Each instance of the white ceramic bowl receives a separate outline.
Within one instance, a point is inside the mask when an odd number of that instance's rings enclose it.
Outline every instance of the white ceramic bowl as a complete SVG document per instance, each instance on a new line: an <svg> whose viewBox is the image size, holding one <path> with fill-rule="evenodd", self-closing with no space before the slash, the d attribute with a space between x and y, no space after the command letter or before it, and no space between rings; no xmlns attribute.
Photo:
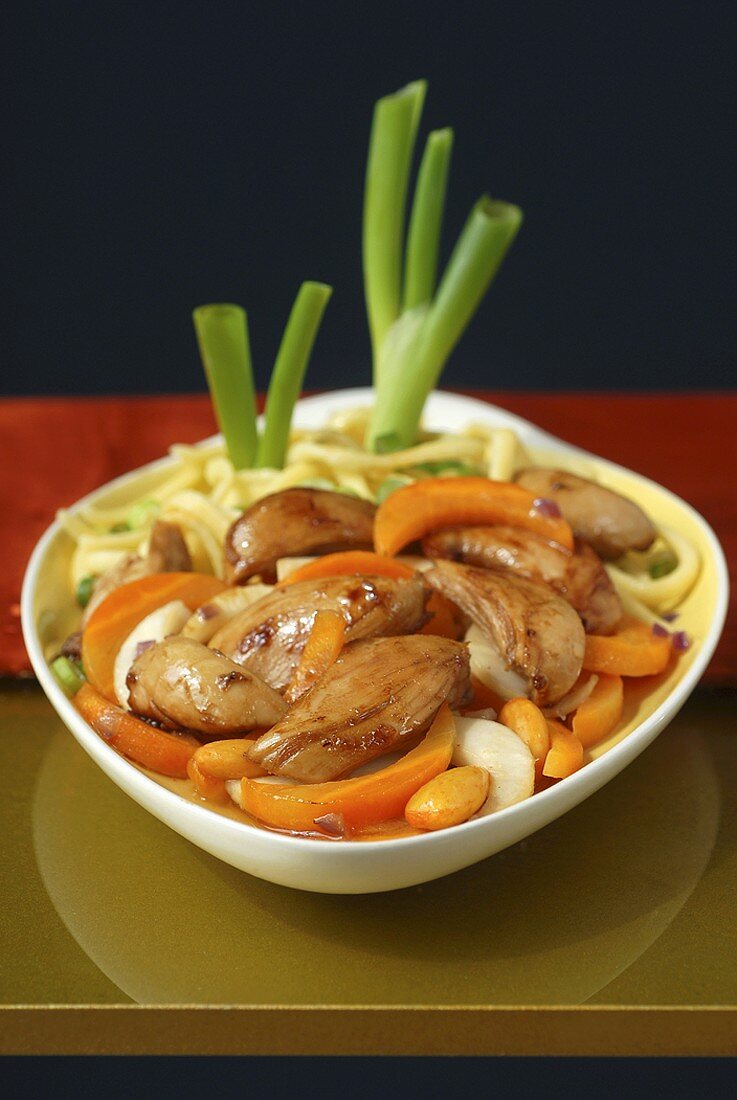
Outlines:
<svg viewBox="0 0 737 1100"><path fill-rule="evenodd" d="M324 842L270 832L224 816L180 796L119 755L89 727L57 685L45 659L46 624L69 608L69 561L72 542L57 522L52 524L36 546L26 571L21 602L24 637L33 668L50 702L75 738L106 775L145 809L200 848L250 874L286 886L326 893L356 893L392 890L435 879L485 859L543 827L597 791L645 749L673 718L701 678L721 634L728 602L728 580L724 554L710 526L687 503L651 481L569 445L504 410L468 398L439 392L430 395L424 419L428 428L458 430L475 421L514 429L535 461L568 464L579 459L598 479L638 501L655 520L679 529L697 546L703 562L699 579L681 607L679 625L694 639L691 647L662 678L653 679L628 702L623 725L614 737L595 748L588 763L574 775L517 805L448 830L416 836L369 842ZM355 388L300 401L294 422L301 427L319 427L335 411L370 403L372 390ZM76 504L72 511L94 501L100 504L139 497L143 483L172 460L164 459L114 481Z"/></svg>

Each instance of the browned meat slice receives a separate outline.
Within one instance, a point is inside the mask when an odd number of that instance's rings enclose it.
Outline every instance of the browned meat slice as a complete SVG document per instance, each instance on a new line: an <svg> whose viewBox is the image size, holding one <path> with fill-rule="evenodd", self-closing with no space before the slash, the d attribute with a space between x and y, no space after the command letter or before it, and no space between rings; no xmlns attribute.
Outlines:
<svg viewBox="0 0 737 1100"><path fill-rule="evenodd" d="M581 621L571 606L546 585L519 577L510 572L485 569L439 560L424 575L428 582L457 604L478 626L502 657L507 667L521 676L527 684L530 698L541 707L557 702L571 689L581 671L585 647L585 635Z"/></svg>
<svg viewBox="0 0 737 1100"><path fill-rule="evenodd" d="M82 654L82 632L78 631L69 635L63 643L60 651L60 655L64 656L74 661L80 661Z"/></svg>
<svg viewBox="0 0 737 1100"><path fill-rule="evenodd" d="M282 720L256 742L249 756L270 772L303 781L320 782L338 778L374 758L400 747L429 727L441 704L447 700L451 707L463 704L470 691L468 650L464 644L436 636L413 635L352 643L313 690L295 705Z"/></svg>
<svg viewBox="0 0 737 1100"><path fill-rule="evenodd" d="M373 545L373 524L375 505L342 493L304 488L294 488L270 495L257 502L231 525L225 540L225 578L238 585L256 574L273 581L275 563L281 557L320 554L351 549L371 549Z"/></svg>
<svg viewBox="0 0 737 1100"><path fill-rule="evenodd" d="M646 550L656 538L657 531L647 516L635 503L620 495L589 480L560 470L543 468L532 468L521 471L516 478L517 482L540 498L553 501L572 528L576 536L589 545L605 560L616 559L629 550Z"/></svg>
<svg viewBox="0 0 737 1100"><path fill-rule="evenodd" d="M158 566L152 571L159 572L189 572L192 568L191 558L184 538L178 525L159 519L153 525L149 542L148 559L153 566Z"/></svg>
<svg viewBox="0 0 737 1100"><path fill-rule="evenodd" d="M398 579L376 576L345 576L298 582L279 588L236 615L210 639L209 645L250 670L277 690L285 688L291 680L318 610L328 609L340 612L346 619L345 643L370 637L406 634L419 629L427 619L425 609L430 591L419 573L409 579Z"/></svg>
<svg viewBox="0 0 737 1100"><path fill-rule="evenodd" d="M91 597L85 609L82 621L83 628L94 611L110 593L122 585L152 574L167 572L191 572L191 559L185 542L178 525L162 520L157 520L152 527L147 557L134 553L128 554L97 580Z"/></svg>
<svg viewBox="0 0 737 1100"><path fill-rule="evenodd" d="M264 585L259 583L246 584L248 585L230 587L213 597L196 609L181 631L184 636L192 638L205 644L232 619L242 611L273 591L273 586Z"/></svg>
<svg viewBox="0 0 737 1100"><path fill-rule="evenodd" d="M152 566L149 560L135 553L128 553L96 581L92 594L87 604L82 617L82 627L84 628L95 610L109 594L122 585L157 572Z"/></svg>
<svg viewBox="0 0 737 1100"><path fill-rule="evenodd" d="M178 635L146 648L136 659L126 677L131 710L137 714L153 720L168 728L184 728L211 737L228 737L256 728L268 728L284 714L286 705L280 695L252 674L199 642Z"/></svg>
<svg viewBox="0 0 737 1100"><path fill-rule="evenodd" d="M423 551L430 558L446 558L475 566L513 571L516 575L549 584L574 607L580 616L588 633L608 634L623 615L623 607L611 581L596 553L585 543L578 541L573 553L527 530L503 525L489 526L446 528L427 537L423 542Z"/></svg>

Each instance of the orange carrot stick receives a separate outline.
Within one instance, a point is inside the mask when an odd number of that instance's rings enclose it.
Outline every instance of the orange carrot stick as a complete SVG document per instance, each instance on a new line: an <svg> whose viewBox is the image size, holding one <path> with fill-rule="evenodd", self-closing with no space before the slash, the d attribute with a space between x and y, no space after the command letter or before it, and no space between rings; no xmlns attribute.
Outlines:
<svg viewBox="0 0 737 1100"><path fill-rule="evenodd" d="M188 762L200 744L192 735L167 732L150 725L111 703L89 684L85 684L74 697L74 704L84 719L105 741L123 755L153 771L177 778L186 778Z"/></svg>
<svg viewBox="0 0 737 1100"><path fill-rule="evenodd" d="M393 561L372 551L345 551L325 555L302 565L280 582L280 586L285 586L304 580L356 574L385 576L398 579L410 577L415 573L412 567L403 562Z"/></svg>
<svg viewBox="0 0 737 1100"><path fill-rule="evenodd" d="M427 606L427 612L432 617L425 623L418 633L445 637L455 640L460 639L464 632L464 624L462 614L456 605L440 592L434 591L430 597Z"/></svg>
<svg viewBox="0 0 737 1100"><path fill-rule="evenodd" d="M433 777L446 769L450 763L455 737L455 723L447 704L443 704L422 742L394 764L367 776L318 784L274 785L247 779L241 780L241 805L244 810L271 827L298 832L315 832L319 830L319 819L332 814L338 827L348 832L401 816L410 797Z"/></svg>
<svg viewBox="0 0 737 1100"><path fill-rule="evenodd" d="M202 770L198 762L195 753L187 763L187 776L191 781L198 795L204 800L224 805L231 801L226 786L226 780L210 775Z"/></svg>
<svg viewBox="0 0 737 1100"><path fill-rule="evenodd" d="M397 579L410 578L416 571L409 565L369 551L345 551L326 555L306 563L297 569L281 582L282 587L304 580L355 574L367 576L384 576ZM427 611L431 617L419 632L423 634L438 635L455 639L460 637L463 627L461 615L454 604L441 593L434 591L428 602Z"/></svg>
<svg viewBox="0 0 737 1100"><path fill-rule="evenodd" d="M550 738L550 748L546 756L542 771L542 776L558 779L564 778L572 774L583 766L584 760L584 754L583 747L577 737L560 722L548 719L548 723Z"/></svg>
<svg viewBox="0 0 737 1100"><path fill-rule="evenodd" d="M623 707L623 684L621 676L599 673L599 678L591 694L576 710L571 723L573 731L585 749L604 739L614 730L621 718Z"/></svg>
<svg viewBox="0 0 737 1100"><path fill-rule="evenodd" d="M503 698L476 677L471 675L471 685L473 693L471 702L465 709L468 711L485 710L491 707L498 715L506 702Z"/></svg>
<svg viewBox="0 0 737 1100"><path fill-rule="evenodd" d="M170 601L178 599L193 610L225 589L225 583L212 576L195 573L160 573L144 577L115 589L94 611L83 632L82 647L82 662L87 678L100 693L110 700L116 700L113 675L115 659L122 644L137 624L149 614Z"/></svg>
<svg viewBox="0 0 737 1100"><path fill-rule="evenodd" d="M247 756L257 737L228 739L210 742L199 747L189 761L187 767L187 773L201 797L226 805L231 800L226 788L226 781L247 777L251 778L266 775L266 771Z"/></svg>
<svg viewBox="0 0 737 1100"><path fill-rule="evenodd" d="M518 485L479 477L426 478L389 494L377 511L374 523L374 544L378 553L391 557L408 544L437 529L458 524L507 524L528 529L571 550L573 546L573 534L569 524L560 517L550 516L535 507L535 495Z"/></svg>
<svg viewBox="0 0 737 1100"><path fill-rule="evenodd" d="M662 672L668 665L672 650L670 639L653 634L649 625L627 614L621 621L613 634L606 636L587 634L583 668L592 672L634 677L652 675Z"/></svg>
<svg viewBox="0 0 737 1100"><path fill-rule="evenodd" d="M291 705L310 690L339 656L344 643L346 621L343 615L335 611L328 609L317 611L311 630L292 680L285 693L285 699Z"/></svg>

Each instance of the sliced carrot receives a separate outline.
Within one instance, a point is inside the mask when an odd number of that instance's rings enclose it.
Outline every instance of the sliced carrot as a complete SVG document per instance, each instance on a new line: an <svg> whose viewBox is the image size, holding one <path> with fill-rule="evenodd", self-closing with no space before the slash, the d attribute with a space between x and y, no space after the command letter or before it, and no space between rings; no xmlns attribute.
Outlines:
<svg viewBox="0 0 737 1100"><path fill-rule="evenodd" d="M524 741L535 759L536 774L540 775L550 747L550 734L547 721L541 710L529 698L519 697L506 701L499 712L498 721L512 730Z"/></svg>
<svg viewBox="0 0 737 1100"><path fill-rule="evenodd" d="M200 771L211 777L226 780L240 779L244 777L253 778L268 774L262 767L250 759L249 753L259 736L250 736L236 739L223 739L210 742L199 747L193 759Z"/></svg>
<svg viewBox="0 0 737 1100"><path fill-rule="evenodd" d="M621 676L599 673L599 678L592 692L584 702L576 709L571 722L573 732L586 749L604 739L612 732L620 721L623 709L623 684Z"/></svg>
<svg viewBox="0 0 737 1100"><path fill-rule="evenodd" d="M471 711L482 710L492 708L498 715L506 701L499 695L476 677L471 674L472 699L466 710Z"/></svg>
<svg viewBox="0 0 737 1100"><path fill-rule="evenodd" d="M243 809L271 827L298 832L316 832L319 828L319 819L333 814L348 832L401 816L410 797L433 777L446 769L450 763L455 737L455 722L447 704L443 704L422 742L395 763L371 775L317 784L274 785L247 779L241 780L241 804Z"/></svg>
<svg viewBox="0 0 737 1100"><path fill-rule="evenodd" d="M646 623L626 614L620 622L613 634L606 636L587 634L583 668L592 672L634 677L658 674L666 668L669 662L672 650L670 638L653 634L651 627Z"/></svg>
<svg viewBox="0 0 737 1100"><path fill-rule="evenodd" d="M570 525L560 517L549 516L536 508L534 494L516 484L477 477L424 479L397 490L389 495L377 510L374 523L374 544L378 553L391 557L408 544L437 529L458 524L507 524L528 529L571 550L573 546L573 535Z"/></svg>
<svg viewBox="0 0 737 1100"><path fill-rule="evenodd" d="M144 722L110 702L89 684L85 684L74 697L74 704L84 719L105 741L123 755L151 770L161 774L178 778L186 778L188 762L200 744L192 735L166 732Z"/></svg>
<svg viewBox="0 0 737 1100"><path fill-rule="evenodd" d="M189 761L187 767L187 773L199 795L209 801L226 804L231 800L226 788L226 781L240 779L244 777L252 778L268 774L259 765L249 759L248 752L255 742L256 737L234 739L224 739L200 745Z"/></svg>
<svg viewBox="0 0 737 1100"><path fill-rule="evenodd" d="M396 579L411 577L415 571L404 562L393 561L379 554L369 551L345 551L325 555L302 565L280 582L280 586L286 586L304 580L355 574L387 576Z"/></svg>
<svg viewBox="0 0 737 1100"><path fill-rule="evenodd" d="M212 576L195 573L160 573L144 577L115 589L94 611L83 632L82 647L82 662L87 678L102 695L111 700L115 700L113 673L115 659L122 644L137 624L149 614L170 601L178 599L193 611L227 587L223 582Z"/></svg>
<svg viewBox="0 0 737 1100"><path fill-rule="evenodd" d="M431 616L427 623L420 629L419 633L445 637L455 640L461 638L464 632L464 623L462 614L457 606L440 592L434 591L427 604L427 612Z"/></svg>
<svg viewBox="0 0 737 1100"><path fill-rule="evenodd" d="M549 719L548 723L550 738L550 748L546 756L542 771L543 776L556 779L565 778L581 768L584 762L584 754L583 747L577 737L560 722Z"/></svg>
<svg viewBox="0 0 737 1100"><path fill-rule="evenodd" d="M290 705L309 691L337 659L343 647L346 627L346 621L343 615L336 611L325 609L317 612L311 630L292 680L285 693L286 700Z"/></svg>
<svg viewBox="0 0 737 1100"><path fill-rule="evenodd" d="M411 578L416 571L409 565L370 551L345 551L326 555L304 564L279 583L286 586L300 581L352 574L382 576L397 579ZM463 631L463 623L460 613L454 604L439 592L433 592L428 602L427 610L431 617L418 633L436 635L458 639Z"/></svg>
<svg viewBox="0 0 737 1100"><path fill-rule="evenodd" d="M191 781L198 795L205 800L223 805L231 801L226 786L226 781L208 774L200 767L195 753L187 763L187 775Z"/></svg>

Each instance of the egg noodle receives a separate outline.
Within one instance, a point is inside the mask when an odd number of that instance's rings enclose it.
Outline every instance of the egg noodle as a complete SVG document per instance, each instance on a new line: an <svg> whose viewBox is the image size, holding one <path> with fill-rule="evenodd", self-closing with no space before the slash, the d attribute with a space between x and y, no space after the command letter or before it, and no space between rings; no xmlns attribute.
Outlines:
<svg viewBox="0 0 737 1100"><path fill-rule="evenodd" d="M88 506L74 513L60 509L57 519L74 541L70 580L74 590L83 578L100 576L131 552L146 555L152 526L160 518L178 525L191 553L193 569L223 577L223 541L233 520L259 499L282 490L299 486L341 491L375 502L391 491L422 477L474 474L510 482L518 469L530 462L514 430L473 424L460 433L423 433L415 446L388 454L371 454L362 446L370 410L363 408L333 414L324 429L292 429L284 469L234 469L221 440L204 446L174 445L169 450L174 460L159 484L140 500L117 507ZM701 566L696 548L676 530L661 526L658 540L644 553L631 552L605 566L627 609L649 622L672 609L689 593ZM669 571L653 577L653 565L666 559Z"/></svg>

